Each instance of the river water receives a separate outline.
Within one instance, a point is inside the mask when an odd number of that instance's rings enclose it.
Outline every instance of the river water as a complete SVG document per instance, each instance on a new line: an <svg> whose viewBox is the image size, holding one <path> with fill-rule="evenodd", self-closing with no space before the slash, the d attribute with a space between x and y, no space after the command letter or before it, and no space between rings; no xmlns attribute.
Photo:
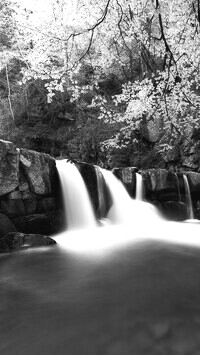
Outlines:
<svg viewBox="0 0 200 355"><path fill-rule="evenodd" d="M58 239L58 245L54 247L30 250L0 256L0 354L9 355L77 355L90 355L171 354L186 354L189 347L200 347L200 340L198 335L200 330L200 305L199 301L200 289L200 251L197 247L155 240L143 237L127 244L122 244L106 253L99 254L68 251ZM109 229L109 235L113 234Z"/></svg>

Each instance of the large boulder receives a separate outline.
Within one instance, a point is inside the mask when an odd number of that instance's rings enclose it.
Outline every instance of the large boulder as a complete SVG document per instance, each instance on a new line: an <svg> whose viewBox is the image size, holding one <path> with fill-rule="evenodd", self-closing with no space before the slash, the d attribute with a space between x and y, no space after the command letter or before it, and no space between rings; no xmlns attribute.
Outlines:
<svg viewBox="0 0 200 355"><path fill-rule="evenodd" d="M36 194L41 195L48 195L52 193L52 188L54 177L56 173L56 166L55 161L52 157L47 154L37 152L24 149L20 149L20 161L23 172L29 184L31 191Z"/></svg>
<svg viewBox="0 0 200 355"><path fill-rule="evenodd" d="M55 240L54 240L49 237L43 235L37 234L25 234L17 232L10 232L5 235L1 238L0 239L0 253L5 252L16 251L33 247L49 246L50 245L56 244Z"/></svg>
<svg viewBox="0 0 200 355"><path fill-rule="evenodd" d="M13 143L6 141L0 140L0 196L4 195L14 190L19 184L19 151L15 146Z"/></svg>

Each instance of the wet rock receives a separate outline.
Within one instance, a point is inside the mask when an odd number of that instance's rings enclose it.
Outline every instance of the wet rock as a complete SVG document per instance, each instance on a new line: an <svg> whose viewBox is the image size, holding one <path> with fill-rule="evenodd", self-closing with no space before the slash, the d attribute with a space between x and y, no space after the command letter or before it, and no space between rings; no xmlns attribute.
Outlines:
<svg viewBox="0 0 200 355"><path fill-rule="evenodd" d="M135 197L136 179L136 174L135 174L138 170L138 168L134 167L127 167L123 168L114 168L112 171L115 176L122 181L127 191L131 197Z"/></svg>
<svg viewBox="0 0 200 355"><path fill-rule="evenodd" d="M90 198L91 201L93 205L94 211L97 211L98 209L99 204L98 195L98 191L97 178L96 174L95 167L94 165L80 162L77 162L76 165L79 170L87 188Z"/></svg>
<svg viewBox="0 0 200 355"><path fill-rule="evenodd" d="M46 195L51 194L54 177L56 171L56 167L55 160L47 154L40 153L24 149L20 149L20 161L23 172L29 184L31 191L36 194L41 195Z"/></svg>
<svg viewBox="0 0 200 355"><path fill-rule="evenodd" d="M16 232L16 228L15 227L11 220L5 215L1 213L0 214L0 237L4 236L6 233L11 232Z"/></svg>
<svg viewBox="0 0 200 355"><path fill-rule="evenodd" d="M14 217L21 216L25 215L25 210L23 202L21 199L14 199L12 200L0 200L0 212L3 213L9 217Z"/></svg>
<svg viewBox="0 0 200 355"><path fill-rule="evenodd" d="M102 221L107 215L110 208L112 204L112 200L109 189L107 185L101 170L97 167L96 168L97 183L98 195L98 208L96 212L97 218Z"/></svg>
<svg viewBox="0 0 200 355"><path fill-rule="evenodd" d="M177 188L177 180L175 174L165 169L149 169L149 170L145 172L146 173L141 175L145 176L145 174L148 174L150 176L151 186L152 191L156 191L172 189L176 190Z"/></svg>
<svg viewBox="0 0 200 355"><path fill-rule="evenodd" d="M192 172L186 172L186 176L187 175L190 188L191 192L197 191L196 192L200 191L200 173Z"/></svg>
<svg viewBox="0 0 200 355"><path fill-rule="evenodd" d="M0 253L4 252L15 251L28 248L35 247L47 246L52 245L57 243L51 238L43 235L37 234L25 234L17 232L10 232L5 235L1 238L0 239Z"/></svg>
<svg viewBox="0 0 200 355"><path fill-rule="evenodd" d="M36 211L37 203L36 198L33 193L32 195L30 192L30 195L26 195L26 199L25 197L23 200L25 212L26 215L30 215L35 213Z"/></svg>
<svg viewBox="0 0 200 355"><path fill-rule="evenodd" d="M182 221L186 219L187 219L187 213L188 215L187 208L187 207L185 203L177 201L165 201L160 204L160 209L164 216L165 217L170 220L178 221Z"/></svg>
<svg viewBox="0 0 200 355"><path fill-rule="evenodd" d="M56 209L56 199L52 197L48 197L47 199L47 197L37 201L37 212L40 213L45 213L49 211L52 211Z"/></svg>
<svg viewBox="0 0 200 355"><path fill-rule="evenodd" d="M63 231L66 230L66 220L64 211L62 209L58 209L58 210L47 212L46 215L50 220L51 222L51 235L54 235Z"/></svg>
<svg viewBox="0 0 200 355"><path fill-rule="evenodd" d="M43 214L33 214L31 215L23 216L16 218L13 219L13 222L17 230L23 233L32 234L32 233L37 234L41 234L50 235L54 233L53 221L47 215Z"/></svg>
<svg viewBox="0 0 200 355"><path fill-rule="evenodd" d="M179 199L177 176L176 174L172 172L165 169L150 169L148 170L143 170L141 173L143 178L145 194L146 197L151 199L152 196L157 197L159 197L159 199L169 200L172 198L170 197L173 193L173 197L174 201Z"/></svg>
<svg viewBox="0 0 200 355"><path fill-rule="evenodd" d="M13 143L6 141L0 140L0 196L1 196L10 192L14 190L19 184L19 152Z"/></svg>

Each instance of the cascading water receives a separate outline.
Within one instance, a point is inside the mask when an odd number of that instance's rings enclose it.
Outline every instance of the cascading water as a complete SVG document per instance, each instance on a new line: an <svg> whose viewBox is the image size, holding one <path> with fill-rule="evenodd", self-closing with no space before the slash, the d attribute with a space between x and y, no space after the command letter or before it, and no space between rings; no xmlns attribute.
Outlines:
<svg viewBox="0 0 200 355"><path fill-rule="evenodd" d="M142 175L138 173L136 173L136 191L135 198L136 200L143 201L143 182Z"/></svg>
<svg viewBox="0 0 200 355"><path fill-rule="evenodd" d="M108 221L112 223L125 223L129 221L130 220L131 206L131 200L126 190L122 184L120 180L115 177L112 172L109 171L104 169L100 169L101 172L110 191L112 200L112 205L109 212L107 216Z"/></svg>
<svg viewBox="0 0 200 355"><path fill-rule="evenodd" d="M124 224L133 225L133 222L138 225L143 222L145 216L146 221L160 217L155 207L148 203L142 201L142 180L140 177L139 181L140 183L138 187L139 192L138 193L138 198L134 200L130 198L130 197L120 180L117 179L111 172L104 169L100 169L108 186L112 199L113 203L111 207L107 217L110 222L116 224Z"/></svg>
<svg viewBox="0 0 200 355"><path fill-rule="evenodd" d="M62 184L63 192L66 203L66 208L67 230L56 237L57 243L69 252L80 253L92 257L91 255L103 257L112 252L118 248L125 247L137 241L145 238L173 243L177 244L196 245L200 246L199 238L194 225L194 230L193 237L188 238L188 233L191 228L191 224L185 225L175 222L168 222L161 218L156 208L152 205L148 203L130 198L122 183L109 171L99 168L99 173L103 174L103 179L99 176L99 184L98 188L102 194L99 198L99 202L104 208L103 195L103 188L99 185L106 183L112 203L110 208L106 217L106 222L100 227L96 221L84 182L77 168L72 164L65 161L57 161L57 166ZM184 178L188 198L191 204L191 198L187 178ZM193 218L192 213L189 218ZM190 203L190 212L192 206Z"/></svg>
<svg viewBox="0 0 200 355"><path fill-rule="evenodd" d="M65 160L58 160L56 163L57 168L61 182L64 198L65 210L66 214L67 226L69 230L74 229L78 229L83 228L92 227L96 226L96 221L92 207L87 190L81 175L75 165Z"/></svg>
<svg viewBox="0 0 200 355"><path fill-rule="evenodd" d="M191 196L190 189L187 176L184 174L183 173L184 187L185 187L186 201L187 207L188 219L194 219L194 215L192 201Z"/></svg>

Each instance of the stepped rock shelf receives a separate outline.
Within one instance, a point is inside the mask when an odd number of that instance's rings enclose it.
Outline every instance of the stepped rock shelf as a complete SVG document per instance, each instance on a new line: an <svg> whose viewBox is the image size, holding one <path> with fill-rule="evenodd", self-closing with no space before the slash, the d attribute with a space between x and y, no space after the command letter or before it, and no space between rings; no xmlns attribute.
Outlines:
<svg viewBox="0 0 200 355"><path fill-rule="evenodd" d="M49 237L56 234L64 229L66 224L62 199L62 194L55 159L47 154L37 152L18 148L11 142L0 140L0 252L14 250L19 250L28 247L49 245L55 242ZM188 218L187 194L184 182L183 173L176 173L162 169L148 169L139 172L142 177L143 191L143 199L156 205L164 216L169 219L181 221ZM99 168L90 164L79 162L75 162L76 166L81 174L89 193L93 208L97 219L105 218L112 204L112 200L109 194L109 190L104 178ZM133 167L117 168L113 169L113 174L121 180L131 197L135 198L138 173L138 169ZM187 179L192 201L194 212L194 218L200 219L200 174L195 172L187 171L185 175Z"/></svg>

